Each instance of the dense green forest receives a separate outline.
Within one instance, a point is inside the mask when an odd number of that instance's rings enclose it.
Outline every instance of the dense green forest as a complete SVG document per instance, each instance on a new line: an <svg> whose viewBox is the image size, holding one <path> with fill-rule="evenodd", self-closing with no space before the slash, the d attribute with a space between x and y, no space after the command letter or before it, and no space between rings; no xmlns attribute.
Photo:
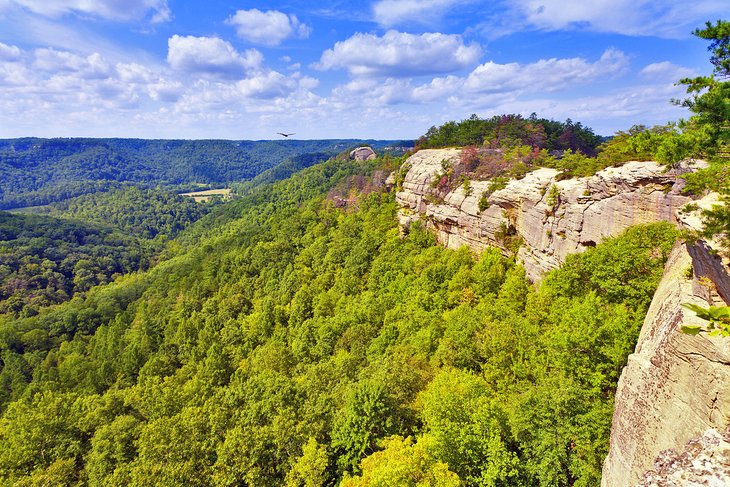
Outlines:
<svg viewBox="0 0 730 487"><path fill-rule="evenodd" d="M74 200L56 207L57 216L0 214L0 250L3 291L25 300L22 307L0 311L0 481L6 485L321 486L501 486L505 485L596 486L607 450L616 382L636 339L668 254L679 234L665 222L637 227L569 258L538 285L529 282L517 261L491 248L478 255L465 248L455 251L437 246L431 233L415 223L406 237L399 234L393 188L381 176L402 169L403 159L386 156L363 164L336 157L271 183L299 168L296 161L258 184L246 184L239 199L199 209L173 195L134 188ZM494 147L475 140L465 154L478 159L500 149L500 175L523 171L528 152L575 175L607 161L651 156L669 164L685 157L705 157L710 167L689 178L689 190L720 189L728 199L727 163L730 121L728 83L714 76L686 80L692 118L664 128L636 127L597 147L595 157L576 148L557 157L523 139ZM730 24L719 22L695 33L711 40L718 53L727 52ZM727 209L717 208L706 213L709 234L728 235ZM153 241L165 246L154 258L145 254ZM727 76L728 64L717 58L717 75Z"/></svg>
<svg viewBox="0 0 730 487"><path fill-rule="evenodd" d="M92 223L110 225L126 233L146 239L162 238L163 240L175 237L180 231L206 214L210 210L211 204L200 203L172 192L159 189L146 189L135 187L81 196L52 205L50 213L61 217L78 219Z"/></svg>
<svg viewBox="0 0 730 487"><path fill-rule="evenodd" d="M480 256L439 248L428 231L415 229L405 240L398 236L392 192L368 184L353 204L340 209L325 195L370 175L377 165L393 170L399 161L376 161L364 165L333 159L219 208L217 216L196 223L204 228L153 269L89 291L85 300L75 300L30 317L4 320L2 339L3 418L0 422L0 474L11 482L107 485L304 485L307 480L326 486L346 477L351 485L363 485L370 471L384 469L415 478L460 479L470 485L525 484L596 485L608 441L613 393L620 370L633 345L666 256L676 237L673 228L662 224L638 229L573 258L536 290L513 260L490 250Z"/></svg>
<svg viewBox="0 0 730 487"><path fill-rule="evenodd" d="M495 116L489 119L482 119L475 115L460 122L448 122L439 127L431 127L425 135L418 139L416 147L431 148L476 145L489 147L494 149L507 146L524 145L550 151L570 150L592 156L596 154L597 147L605 139L593 133L593 130L569 119L563 122L542 118L533 113L527 120L519 115L505 115Z"/></svg>
<svg viewBox="0 0 730 487"><path fill-rule="evenodd" d="M0 140L0 209L42 205L89 193L115 188L122 182L156 186L169 186L175 189L193 189L199 184L215 186L250 179L270 168L293 159L300 168L322 161L344 150L366 142L378 150L386 147L410 145L400 141L314 140L233 141L221 140L153 140L131 139L52 139L24 138ZM317 158L297 158L307 154L316 154Z"/></svg>
<svg viewBox="0 0 730 487"><path fill-rule="evenodd" d="M109 282L119 275L146 268L150 262L151 252L135 238L105 226L34 215L14 215L0 211L0 312L10 316L35 315L42 307L67 301L76 293L86 291L94 286Z"/></svg>
<svg viewBox="0 0 730 487"><path fill-rule="evenodd" d="M0 211L0 312L16 316L36 315L42 307L63 302L97 285L107 283L121 275L147 268L165 247L166 243L189 225L207 214L215 204L200 203L164 190L127 187L106 192L80 196L42 209L46 215L12 214Z"/></svg>

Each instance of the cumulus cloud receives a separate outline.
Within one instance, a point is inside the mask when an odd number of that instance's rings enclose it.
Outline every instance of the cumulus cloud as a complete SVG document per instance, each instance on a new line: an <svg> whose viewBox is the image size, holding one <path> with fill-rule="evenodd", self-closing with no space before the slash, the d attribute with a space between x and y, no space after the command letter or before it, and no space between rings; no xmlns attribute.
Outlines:
<svg viewBox="0 0 730 487"><path fill-rule="evenodd" d="M239 10L232 16L227 19L226 23L235 27L238 36L253 43L269 46L276 46L289 37L307 38L311 32L311 28L307 25L300 22L295 15L288 15L277 10L262 11L255 9L249 10Z"/></svg>
<svg viewBox="0 0 730 487"><path fill-rule="evenodd" d="M628 68L628 58L623 52L610 48L596 61L592 63L582 58L550 59L527 64L512 63L504 64L489 62L481 64L465 77L451 75L444 77L437 77L426 83L414 85L411 80L388 78L382 82L370 77L357 78L335 89L332 94L335 99L342 100L357 98L367 100L367 104L380 106L406 103L421 104L465 98L495 101L513 100L526 93L563 91L571 87L589 84L597 79L618 76Z"/></svg>
<svg viewBox="0 0 730 487"><path fill-rule="evenodd" d="M514 14L513 19L515 23L512 30L521 30L527 25L546 30L558 30L574 28L636 36L687 37L693 28L707 19L727 13L727 3L716 0L697 0L690 2L683 0L664 0L660 2L653 0L508 0Z"/></svg>
<svg viewBox="0 0 730 487"><path fill-rule="evenodd" d="M151 22L166 22L172 20L172 15L166 0L126 0L122 1L116 0L9 0L9 3L23 7L37 14L52 17L56 17L70 13L79 13L119 21L139 20L148 17Z"/></svg>
<svg viewBox="0 0 730 487"><path fill-rule="evenodd" d="M50 135L65 136L94 135L120 135L149 136L153 133L178 137L185 136L185 124L189 124L188 136L199 135L199 123L206 122L217 125L223 120L230 122L233 131L246 124L258 130L259 116L251 113L285 113L295 109L305 112L321 102L310 90L318 86L318 80L295 72L284 74L264 67L259 53L240 53L220 40L208 42L205 37L202 43L191 42L192 48L184 43L181 50L172 49L170 66L129 62L113 62L98 53L82 56L74 52L49 48L26 50L0 43L0 125L10 128L9 121L17 119L8 135L26 135L37 130L38 120L54 120Z"/></svg>
<svg viewBox="0 0 730 487"><path fill-rule="evenodd" d="M20 57L20 50L17 46L4 44L5 43L0 42L0 61L5 61L10 62L17 61Z"/></svg>
<svg viewBox="0 0 730 487"><path fill-rule="evenodd" d="M173 35L168 41L168 51L167 60L171 67L180 71L227 78L241 78L245 73L260 67L263 61L263 56L257 49L249 49L243 53L239 52L228 42L216 37L202 37Z"/></svg>
<svg viewBox="0 0 730 487"><path fill-rule="evenodd" d="M696 71L692 69L676 65L668 61L653 63L646 66L640 71L640 75L645 78L659 81L663 80L669 82L675 82L680 79L688 77L692 77L697 75Z"/></svg>
<svg viewBox="0 0 730 487"><path fill-rule="evenodd" d="M373 14L376 21L383 26L389 27L404 23L428 23L433 21L447 11L460 5L473 2L473 0L378 0L373 6Z"/></svg>
<svg viewBox="0 0 730 487"><path fill-rule="evenodd" d="M346 69L354 76L379 77L404 77L451 72L465 68L476 63L481 55L481 47L476 44L465 45L460 36L437 33L427 33L416 35L390 30L381 37L371 34L357 33L345 41L337 42L333 48L325 51L314 67L321 70Z"/></svg>
<svg viewBox="0 0 730 487"><path fill-rule="evenodd" d="M56 74L67 72L73 72L78 77L86 79L102 79L110 76L110 67L100 54L94 53L86 57L83 57L73 53L65 51L59 51L54 49L44 48L34 50L34 60L32 65L34 69L51 73Z"/></svg>
<svg viewBox="0 0 730 487"><path fill-rule="evenodd" d="M517 90L522 91L559 91L570 85L576 85L592 81L600 77L618 76L628 68L628 58L623 52L613 49L607 49L598 61L591 63L582 58L550 59L528 64L511 63L505 64L498 64L490 61L479 66L470 73L465 82L464 87L471 92L504 92Z"/></svg>

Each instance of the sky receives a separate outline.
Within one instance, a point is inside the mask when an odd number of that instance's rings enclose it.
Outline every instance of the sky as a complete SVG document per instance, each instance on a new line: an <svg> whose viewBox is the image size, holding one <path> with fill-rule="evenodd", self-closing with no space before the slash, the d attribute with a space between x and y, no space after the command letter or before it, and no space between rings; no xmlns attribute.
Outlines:
<svg viewBox="0 0 730 487"><path fill-rule="evenodd" d="M688 116L687 111L669 102L684 95L678 79L711 73L707 42L690 35L695 28L730 15L730 0L382 0L360 1L322 0L251 1L115 0L0 0L0 137L113 137L215 139L273 139L280 132L294 132L293 138L311 139L338 138L412 139L447 121L512 113L580 122L607 136L636 124L659 125Z"/></svg>

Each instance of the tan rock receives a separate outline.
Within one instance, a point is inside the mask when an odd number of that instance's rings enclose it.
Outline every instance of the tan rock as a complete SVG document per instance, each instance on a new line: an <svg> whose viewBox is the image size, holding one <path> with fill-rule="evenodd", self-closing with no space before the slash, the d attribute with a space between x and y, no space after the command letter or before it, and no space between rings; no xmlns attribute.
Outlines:
<svg viewBox="0 0 730 487"><path fill-rule="evenodd" d="M609 487L633 486L639 482L661 451L681 446L711 428L724 431L730 421L730 337L708 337L704 332L694 337L680 331L681 324L706 324L691 312L681 307L681 303L693 303L703 306L724 303L720 295L730 296L730 278L720 259L712 255L705 244L678 245L672 253L643 325L635 353L629 356L617 388L609 454L604 462L602 486ZM701 285L700 277L714 280L717 290Z"/></svg>
<svg viewBox="0 0 730 487"><path fill-rule="evenodd" d="M632 225L664 220L677 223L676 210L691 200L678 192L682 182L675 171L665 172L665 167L653 162L630 162L616 168L608 168L590 177L559 181L559 172L553 169L539 169L527 174L522 180L511 180L504 189L496 191L488 197L489 207L480 213L478 203L489 186L487 181L471 181L468 195L461 185L443 196L431 183L442 173L444 164L458 164L461 150L453 149L420 150L406 161L407 174L396 198L401 207L421 216L429 227L435 230L438 242L451 248L466 245L479 252L488 246L497 246L508 252L509 243L503 237L506 229L511 229L525 242L518 254L531 280L539 280L543 273L559 266L568 255L593 246L607 237L617 235ZM549 194L553 185L558 193L556 204L551 205Z"/></svg>
<svg viewBox="0 0 730 487"><path fill-rule="evenodd" d="M350 158L359 161L363 161L375 159L377 155L372 148L368 147L360 147L355 149L350 152Z"/></svg>
<svg viewBox="0 0 730 487"><path fill-rule="evenodd" d="M652 469L644 473L642 481L636 487L727 487L730 483L730 428L722 433L714 429L709 429L701 437L691 439L680 452L673 449L662 452L655 461Z"/></svg>

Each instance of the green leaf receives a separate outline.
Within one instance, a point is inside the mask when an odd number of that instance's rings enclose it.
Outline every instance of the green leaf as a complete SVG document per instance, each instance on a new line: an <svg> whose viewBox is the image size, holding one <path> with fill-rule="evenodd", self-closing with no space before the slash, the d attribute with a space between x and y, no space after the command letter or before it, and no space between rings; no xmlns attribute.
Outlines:
<svg viewBox="0 0 730 487"><path fill-rule="evenodd" d="M710 316L714 320L720 320L730 318L730 307L723 306L719 307L713 307L710 307L708 311Z"/></svg>
<svg viewBox="0 0 730 487"><path fill-rule="evenodd" d="M702 330L702 327L698 325L690 325L684 324L682 325L681 326L681 331L686 334L691 335L695 335L699 334Z"/></svg>
<svg viewBox="0 0 730 487"><path fill-rule="evenodd" d="M704 312L707 310L693 303L682 303L681 306L691 310L695 312L696 313Z"/></svg>
<svg viewBox="0 0 730 487"><path fill-rule="evenodd" d="M692 303L684 303L680 305L694 312L700 318L708 321L713 319L710 314L710 310L697 305Z"/></svg>

